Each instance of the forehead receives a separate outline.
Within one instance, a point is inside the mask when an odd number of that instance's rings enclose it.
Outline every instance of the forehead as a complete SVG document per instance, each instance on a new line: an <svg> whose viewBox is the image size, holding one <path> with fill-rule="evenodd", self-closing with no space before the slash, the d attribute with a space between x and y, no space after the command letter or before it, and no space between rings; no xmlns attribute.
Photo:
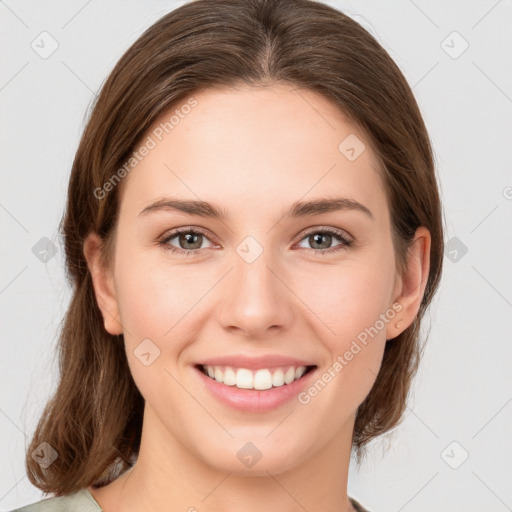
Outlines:
<svg viewBox="0 0 512 512"><path fill-rule="evenodd" d="M203 90L177 103L154 122L143 138L142 143L152 147L128 176L125 193L130 199L130 203L142 208L147 202L167 195L220 203L242 215L254 214L254 204L268 210L286 203L322 196L341 196L355 199L383 212L387 208L377 157L364 134L334 105L320 94L288 85L274 85L270 87L245 87Z"/></svg>

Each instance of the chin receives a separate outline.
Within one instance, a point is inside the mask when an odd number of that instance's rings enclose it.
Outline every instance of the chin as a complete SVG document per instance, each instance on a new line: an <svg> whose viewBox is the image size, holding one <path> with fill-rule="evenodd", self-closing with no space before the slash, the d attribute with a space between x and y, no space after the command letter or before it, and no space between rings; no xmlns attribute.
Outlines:
<svg viewBox="0 0 512 512"><path fill-rule="evenodd" d="M240 438L234 439L228 444L220 445L213 451L208 450L208 453L198 453L199 457L209 466L216 470L240 476L258 476L267 477L271 474L276 475L300 464L307 455L306 450L303 443L291 443L285 446L280 440L273 440L265 439L269 432L265 432L259 439L252 437L253 441L241 441ZM245 440L251 437L244 437ZM204 446L208 446L205 441Z"/></svg>
<svg viewBox="0 0 512 512"><path fill-rule="evenodd" d="M237 476L266 477L270 475L277 475L284 472L297 465L299 463L285 454L281 456L274 454L271 458L262 456L263 457L251 467L245 465L237 459L231 460L225 460L226 464L219 465L218 463L213 466L216 470L232 474Z"/></svg>

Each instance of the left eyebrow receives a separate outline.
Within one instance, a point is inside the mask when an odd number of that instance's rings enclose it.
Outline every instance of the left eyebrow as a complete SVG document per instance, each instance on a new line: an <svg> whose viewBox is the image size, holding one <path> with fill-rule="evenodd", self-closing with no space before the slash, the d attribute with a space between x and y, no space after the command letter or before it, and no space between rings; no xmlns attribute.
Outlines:
<svg viewBox="0 0 512 512"><path fill-rule="evenodd" d="M337 198L327 199L322 198L306 202L295 202L289 211L284 214L283 218L298 217L302 217L310 215L320 215L324 213L328 213L337 211L352 210L359 211L374 219L374 217L370 209L355 200L346 198Z"/></svg>
<svg viewBox="0 0 512 512"><path fill-rule="evenodd" d="M306 202L295 202L288 211L284 213L283 218L294 218L317 215L337 211L352 210L359 211L374 219L372 212L364 205L352 199L344 198L337 198L327 199L322 198ZM172 198L167 198L157 201L146 207L139 214L139 216L149 214L150 212L169 209L203 217L215 218L224 220L230 218L227 211L213 204L204 201L188 200L180 200Z"/></svg>

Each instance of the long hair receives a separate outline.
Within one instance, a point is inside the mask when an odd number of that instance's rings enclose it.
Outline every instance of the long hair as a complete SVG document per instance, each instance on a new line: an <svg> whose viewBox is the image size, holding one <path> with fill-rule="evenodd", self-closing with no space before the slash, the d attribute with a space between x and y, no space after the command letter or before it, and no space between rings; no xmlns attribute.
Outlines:
<svg viewBox="0 0 512 512"><path fill-rule="evenodd" d="M412 325L386 344L382 365L372 389L357 411L352 443L359 458L367 442L393 428L402 420L410 387L421 356L420 324L439 284L443 260L443 232L442 215L432 149L424 121L408 83L394 61L372 35L350 17L329 6L312 0L194 0L168 13L147 29L120 59L102 87L92 109L72 165L65 213L61 224L68 278L72 288L72 298L65 316L58 346L60 375L57 388L45 408L26 453L26 467L29 480L46 494L66 495L90 485L102 486L133 465L140 447L144 401L131 376L125 353L123 336L111 336L105 329L82 248L85 237L94 230L103 239L106 258L111 253L112 234L117 222L120 186L99 197L95 192L122 168L149 127L160 115L194 93L211 87L261 86L284 83L317 92L336 105L345 116L364 132L380 160L391 217L393 242L398 270L405 270L407 251L417 228L424 225L431 233L430 270L420 309ZM45 441L59 454L45 469L31 455Z"/></svg>

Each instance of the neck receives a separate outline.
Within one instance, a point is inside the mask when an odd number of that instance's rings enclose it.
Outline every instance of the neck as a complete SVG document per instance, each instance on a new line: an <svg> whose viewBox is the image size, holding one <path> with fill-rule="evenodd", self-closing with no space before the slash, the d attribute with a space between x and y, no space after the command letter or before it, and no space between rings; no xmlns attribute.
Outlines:
<svg viewBox="0 0 512 512"><path fill-rule="evenodd" d="M264 456L254 467L254 471L242 473L206 463L194 450L184 446L159 423L146 404L144 423L138 460L134 466L109 485L100 489L90 490L104 512L147 512L155 510L198 512L236 511L253 512L267 512L271 510L282 512L310 511L337 512L353 511L347 495L347 486L353 424L353 417L341 432L324 445L322 449L312 454L305 454L300 461L287 468L264 467Z"/></svg>

